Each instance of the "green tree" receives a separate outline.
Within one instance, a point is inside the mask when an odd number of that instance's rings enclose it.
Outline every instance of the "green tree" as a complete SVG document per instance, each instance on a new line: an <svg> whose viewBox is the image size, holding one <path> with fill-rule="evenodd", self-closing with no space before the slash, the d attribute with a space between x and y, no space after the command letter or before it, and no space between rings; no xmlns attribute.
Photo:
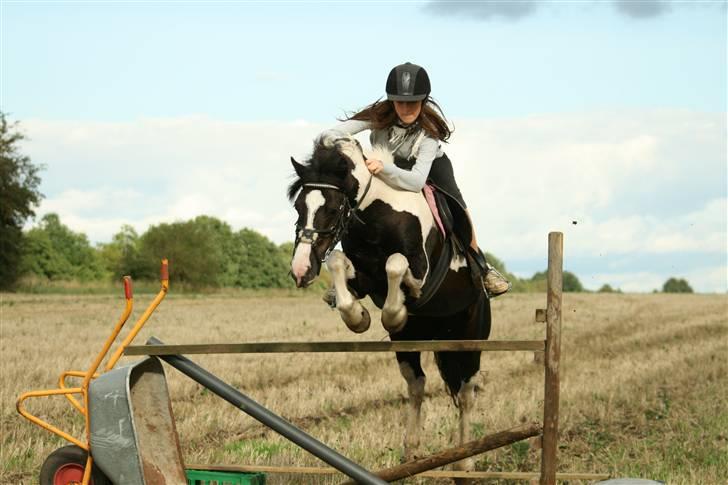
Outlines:
<svg viewBox="0 0 728 485"><path fill-rule="evenodd" d="M245 249L245 256L240 266L236 286L244 288L280 288L293 286L292 281L288 275L289 270L290 256L284 257L282 253L290 247L286 246L280 248L264 236L253 230L245 228L236 233L237 240Z"/></svg>
<svg viewBox="0 0 728 485"><path fill-rule="evenodd" d="M193 222L198 228L210 234L213 239L216 246L220 248L221 252L221 257L218 270L218 283L220 286L231 287L236 285L240 271L241 265L245 264L245 260L247 253L247 248L241 244L229 224L213 217L203 215L195 218Z"/></svg>
<svg viewBox="0 0 728 485"><path fill-rule="evenodd" d="M30 158L19 151L19 144L25 137L19 130L17 122L9 124L4 113L0 112L0 289L11 289L18 278L22 254L23 239L22 228L27 219L35 215L34 210L42 196L38 189L40 178L38 174L40 167L32 163Z"/></svg>
<svg viewBox="0 0 728 485"><path fill-rule="evenodd" d="M170 277L173 282L183 282L193 287L213 287L270 288L291 286L288 276L290 254L283 256L287 249L280 248L264 236L250 229L243 229L235 233L227 223L210 216L199 216L192 220L152 226L139 239L141 270L139 276L147 278L156 278L160 258L167 257L170 261Z"/></svg>
<svg viewBox="0 0 728 485"><path fill-rule="evenodd" d="M99 255L90 245L86 235L81 233L76 233L63 224L57 214L50 213L43 216L38 225L32 229L26 234L21 266L24 271L53 280L66 280L73 279L84 281L99 279L107 275Z"/></svg>
<svg viewBox="0 0 728 485"><path fill-rule="evenodd" d="M608 284L603 284L597 291L600 293L612 293L616 291Z"/></svg>
<svg viewBox="0 0 728 485"><path fill-rule="evenodd" d="M685 279L672 277L666 281L663 285L662 291L665 293L693 293L693 290L689 284Z"/></svg>
<svg viewBox="0 0 728 485"><path fill-rule="evenodd" d="M125 224L121 227L120 231L112 236L112 242L99 245L99 255L106 269L113 277L116 280L121 277L127 275L137 278L142 274L142 263L140 259L140 247L139 236L133 227Z"/></svg>
<svg viewBox="0 0 728 485"><path fill-rule="evenodd" d="M40 227L35 227L27 232L24 236L24 240L20 270L22 274L30 274L53 280L72 279L73 269L69 262L54 246L49 234Z"/></svg>
<svg viewBox="0 0 728 485"><path fill-rule="evenodd" d="M577 276L573 273L568 271L563 271L563 292L583 292L584 289L580 281Z"/></svg>
<svg viewBox="0 0 728 485"><path fill-rule="evenodd" d="M185 222L163 223L149 228L140 238L140 259L139 276L144 278L155 279L159 276L160 259L169 258L170 281L184 283L194 287L211 287L220 285L220 277L223 260L222 248L218 245L214 234L206 230L203 224L197 224L193 221Z"/></svg>
<svg viewBox="0 0 728 485"><path fill-rule="evenodd" d="M564 292L580 292L584 291L583 287L579 279L574 273L567 271L563 271L562 280L562 287ZM534 291L546 291L547 281L547 274L544 270L543 272L538 272L534 274L530 281Z"/></svg>

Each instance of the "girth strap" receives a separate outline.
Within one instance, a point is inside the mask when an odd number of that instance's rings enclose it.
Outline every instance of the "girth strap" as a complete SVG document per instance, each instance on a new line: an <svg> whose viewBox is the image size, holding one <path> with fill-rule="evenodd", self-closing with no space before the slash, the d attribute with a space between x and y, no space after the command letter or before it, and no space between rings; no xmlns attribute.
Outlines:
<svg viewBox="0 0 728 485"><path fill-rule="evenodd" d="M440 287L444 280L448 272L453 255L453 237L446 239L443 244L443 248L435 266L431 268L431 271L421 291L421 296L411 304L407 306L409 312L414 313L428 303Z"/></svg>

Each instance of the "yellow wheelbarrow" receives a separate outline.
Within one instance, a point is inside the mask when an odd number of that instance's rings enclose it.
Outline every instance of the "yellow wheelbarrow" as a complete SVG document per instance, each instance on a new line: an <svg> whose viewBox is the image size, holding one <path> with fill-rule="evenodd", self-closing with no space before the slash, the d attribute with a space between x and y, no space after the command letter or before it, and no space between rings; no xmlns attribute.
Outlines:
<svg viewBox="0 0 728 485"><path fill-rule="evenodd" d="M183 484L187 483L163 369L158 359L148 358L114 370L116 363L167 294L169 285L168 262L164 259L161 270L161 289L115 352L108 360L102 374L97 371L130 315L133 307L133 296L130 276L124 278L125 309L107 340L87 371L65 371L59 376L59 388L24 393L18 398L16 406L19 413L32 422L72 443L58 449L47 457L41 469L40 485L105 485L111 483L129 485ZM24 406L26 399L64 395L74 408L84 416L86 433L83 439L77 438L27 411ZM83 379L80 387L68 387L66 381L71 377Z"/></svg>

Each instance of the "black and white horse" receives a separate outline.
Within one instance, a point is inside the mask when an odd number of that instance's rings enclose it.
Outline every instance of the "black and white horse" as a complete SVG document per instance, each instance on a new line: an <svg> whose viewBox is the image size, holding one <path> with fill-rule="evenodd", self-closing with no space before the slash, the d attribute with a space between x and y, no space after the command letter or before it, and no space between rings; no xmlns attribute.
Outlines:
<svg viewBox="0 0 728 485"><path fill-rule="evenodd" d="M316 277L324 260L331 274L336 297L336 307L347 326L356 333L366 332L370 325L370 315L359 300L369 295L382 312L382 323L393 341L422 340L487 339L490 328L490 307L487 297L474 281L464 256L449 250L451 246L439 229L423 194L394 189L368 171L362 149L356 140L344 137L329 148L317 143L311 158L302 165L291 158L297 177L287 192L297 211L296 239L291 271L298 287L308 286ZM470 433L469 416L474 400L474 379L480 368L480 352L437 352L435 356L439 371L460 413L460 443L468 441ZM421 409L425 385L425 375L421 366L419 352L399 352L396 356L402 374L407 383L410 403L406 420L405 457L409 459L416 455L420 443ZM392 156L375 146L370 157L393 163ZM344 252L333 249L340 239ZM472 462L460 463L460 468L471 468ZM436 277L440 281L435 290L431 284Z"/></svg>

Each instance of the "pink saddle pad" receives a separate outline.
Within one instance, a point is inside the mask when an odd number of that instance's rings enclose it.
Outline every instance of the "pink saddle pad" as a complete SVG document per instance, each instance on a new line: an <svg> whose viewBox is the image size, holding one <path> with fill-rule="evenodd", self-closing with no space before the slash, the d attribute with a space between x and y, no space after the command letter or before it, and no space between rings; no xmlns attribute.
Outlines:
<svg viewBox="0 0 728 485"><path fill-rule="evenodd" d="M423 188L423 192L426 200L430 208L436 223L444 237L445 235L445 230L443 224L441 220L437 206L434 195L435 187L427 183Z"/></svg>

